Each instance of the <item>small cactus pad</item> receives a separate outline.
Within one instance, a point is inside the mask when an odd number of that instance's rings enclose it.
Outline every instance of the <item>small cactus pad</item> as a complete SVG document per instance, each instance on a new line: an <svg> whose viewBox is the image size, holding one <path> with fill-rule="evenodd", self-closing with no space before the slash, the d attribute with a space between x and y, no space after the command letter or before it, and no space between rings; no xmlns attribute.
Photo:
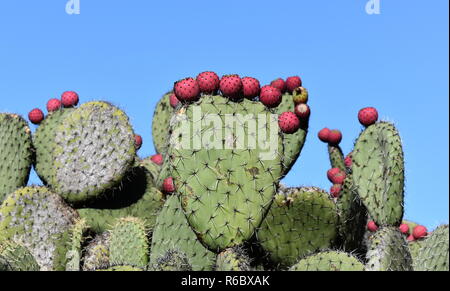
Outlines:
<svg viewBox="0 0 450 291"><path fill-rule="evenodd" d="M152 161L151 162L151 157L147 157L149 158L142 159L139 163L139 166L143 167L150 173L152 180L153 183L156 184L156 182L161 171L162 167L161 165L158 165Z"/></svg>
<svg viewBox="0 0 450 291"><path fill-rule="evenodd" d="M171 106L169 97L172 93L171 91L163 96L156 106L153 117L152 126L152 131L154 147L157 152L162 154L166 152L167 150L169 134L169 130L168 132L171 117L174 110Z"/></svg>
<svg viewBox="0 0 450 291"><path fill-rule="evenodd" d="M112 265L130 265L141 268L145 268L149 261L149 246L146 227L145 227L144 222L137 218L131 217L119 218L110 232L110 239L109 243L110 255L110 261Z"/></svg>
<svg viewBox="0 0 450 291"><path fill-rule="evenodd" d="M366 270L371 271L412 271L412 260L406 240L400 232L397 227L383 227L369 238L369 248L366 257L367 261L366 266Z"/></svg>
<svg viewBox="0 0 450 291"><path fill-rule="evenodd" d="M82 247L85 237L84 235L87 230L87 226L84 219L78 219L72 227L70 231L70 236L68 244L69 246L66 255L67 262L65 271L80 271L81 269Z"/></svg>
<svg viewBox="0 0 450 291"><path fill-rule="evenodd" d="M343 153L341 149L338 145L328 145L328 150L331 167L332 168L339 168L341 171L346 172L346 167L344 161L344 157Z"/></svg>
<svg viewBox="0 0 450 291"><path fill-rule="evenodd" d="M0 272L5 271L39 271L39 266L36 261L32 255L25 246L9 241L5 241L0 244Z"/></svg>
<svg viewBox="0 0 450 291"><path fill-rule="evenodd" d="M177 250L187 255L191 267L193 271L210 271L213 267L215 258L215 254L207 249L200 243L192 229L190 227L183 213L178 197L171 195L167 200L157 219L156 225L152 237L151 256L150 260L153 265L157 260L165 255L169 250Z"/></svg>
<svg viewBox="0 0 450 291"><path fill-rule="evenodd" d="M44 120L39 126L33 136L33 143L36 150L36 155L35 168L36 172L42 181L47 184L52 180L51 175L54 175L52 170L54 163L52 155L55 147L55 142L56 129L68 115L76 109L70 108L62 108L58 110L49 113Z"/></svg>
<svg viewBox="0 0 450 291"><path fill-rule="evenodd" d="M83 262L83 271L93 271L99 269L106 269L110 265L109 254L109 245L110 233L107 231L103 233L96 236L87 246L84 253Z"/></svg>
<svg viewBox="0 0 450 291"><path fill-rule="evenodd" d="M245 252L241 247L235 247L226 250L220 253L217 257L215 271L251 271L250 264L250 259Z"/></svg>
<svg viewBox="0 0 450 291"><path fill-rule="evenodd" d="M17 189L26 185L27 184L33 160L33 149L31 136L31 132L26 121L18 115L12 114L0 113L0 204L6 197Z"/></svg>
<svg viewBox="0 0 450 291"><path fill-rule="evenodd" d="M368 210L369 214L378 225L388 225L397 226L401 223L403 216L404 184L404 167L403 152L400 137L394 125L386 122L380 122L366 128L359 137L354 147L352 168L353 174L353 180L362 201Z"/></svg>
<svg viewBox="0 0 450 291"><path fill-rule="evenodd" d="M3 202L0 208L0 242L7 240L22 244L29 249L42 270L64 270L66 266L66 255L70 238L71 230L77 219L78 215L75 210L67 206L60 196L51 192L47 188L41 187L28 187L19 189L7 197Z"/></svg>
<svg viewBox="0 0 450 291"><path fill-rule="evenodd" d="M156 260L155 264L152 265L150 269L153 271L192 271L192 267L189 262L189 260L185 253L178 250L169 250L161 256Z"/></svg>
<svg viewBox="0 0 450 291"><path fill-rule="evenodd" d="M133 266L127 265L115 265L117 266L112 266L106 269L99 269L96 271L109 271L126 272L132 272L145 271L145 269Z"/></svg>
<svg viewBox="0 0 450 291"><path fill-rule="evenodd" d="M414 263L414 270L419 271L449 271L449 225L442 225L432 232L430 236L424 240L420 249L417 257Z"/></svg>
<svg viewBox="0 0 450 291"><path fill-rule="evenodd" d="M73 203L82 202L98 196L106 190L120 182L132 165L136 156L133 130L125 113L119 109L105 102L90 102L82 105L65 118L57 128L55 134L55 148L52 156L54 161L51 185L52 189L68 201Z"/></svg>
<svg viewBox="0 0 450 291"><path fill-rule="evenodd" d="M355 257L350 254L342 252L334 251L325 251L307 257L301 260L296 264L290 268L290 271L364 271L365 269L363 264Z"/></svg>
<svg viewBox="0 0 450 291"><path fill-rule="evenodd" d="M158 189L154 187L151 174L142 167L135 167L127 174L123 182L117 187L108 191L104 198L99 200L88 208L78 209L80 216L85 219L90 228L96 233L102 233L115 223L116 219L129 216L141 218L149 229L153 229L158 214L164 203L164 195Z"/></svg>
<svg viewBox="0 0 450 291"><path fill-rule="evenodd" d="M237 245L250 238L261 223L271 204L276 190L276 185L282 175L283 169L280 156L283 147L277 124L277 115L273 114L261 103L245 99L240 102L234 102L227 98L207 95L194 104L181 107L176 113L178 122L174 122L174 127L171 138L172 147L169 152L171 169L177 193L180 195L182 207L190 224L202 242L215 252ZM193 134L189 134L191 128Z"/></svg>
<svg viewBox="0 0 450 291"><path fill-rule="evenodd" d="M257 235L262 247L266 251L273 262L285 266L290 266L296 262L303 256L311 252L321 249L329 247L336 237L337 215L336 206L330 198L327 192L315 187L303 187L301 188L292 188L282 193L276 195L275 200L260 228Z"/></svg>

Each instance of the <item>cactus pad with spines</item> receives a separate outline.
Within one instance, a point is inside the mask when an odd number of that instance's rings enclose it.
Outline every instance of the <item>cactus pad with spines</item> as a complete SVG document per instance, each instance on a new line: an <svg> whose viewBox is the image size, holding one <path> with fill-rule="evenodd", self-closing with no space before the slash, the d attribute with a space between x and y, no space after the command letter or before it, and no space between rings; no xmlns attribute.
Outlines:
<svg viewBox="0 0 450 291"><path fill-rule="evenodd" d="M169 97L173 92L169 92L163 96L156 106L153 117L152 126L152 130L153 140L154 146L157 152L163 154L167 151L168 144L169 132L168 131L171 117L174 110L171 106Z"/></svg>
<svg viewBox="0 0 450 291"><path fill-rule="evenodd" d="M28 124L21 116L14 114L0 113L0 204L6 197L17 189L26 185L27 184L33 160L33 148L31 134Z"/></svg>
<svg viewBox="0 0 450 291"><path fill-rule="evenodd" d="M393 124L385 122L380 122L366 128L359 136L355 145L352 156L353 161L352 168L354 184L362 201L366 207L369 214L379 226L384 225L399 226L403 218L404 196L404 165L402 145L399 134Z"/></svg>
<svg viewBox="0 0 450 291"><path fill-rule="evenodd" d="M412 271L412 260L406 240L396 227L383 227L369 237L369 245L366 257L367 261L366 266L366 270L371 271Z"/></svg>
<svg viewBox="0 0 450 291"><path fill-rule="evenodd" d="M347 172L346 167L344 161L344 157L343 153L341 149L338 145L328 145L328 150L330 162L332 168L339 168L342 172Z"/></svg>
<svg viewBox="0 0 450 291"><path fill-rule="evenodd" d="M175 250L182 252L188 257L189 263L193 271L210 271L213 267L216 255L204 247L199 241L197 237L189 225L182 210L178 197L173 195L168 197L164 206L157 218L157 222L152 236L151 255L150 261L153 265L159 258L164 256L168 251Z"/></svg>
<svg viewBox="0 0 450 291"><path fill-rule="evenodd" d="M268 254L272 262L285 267L290 266L296 262L303 256L317 250L330 247L336 236L337 218L337 213L335 204L330 198L327 192L315 187L288 188L284 193L280 193L275 196L275 200L260 228L257 235L262 247Z"/></svg>
<svg viewBox="0 0 450 291"><path fill-rule="evenodd" d="M96 271L109 271L126 272L132 272L145 271L145 269L133 266L127 265L115 265L117 266L112 266L106 269L99 269Z"/></svg>
<svg viewBox="0 0 450 291"><path fill-rule="evenodd" d="M355 257L350 254L342 252L336 251L325 251L303 258L296 264L290 268L290 271L364 271L365 269L363 264Z"/></svg>
<svg viewBox="0 0 450 291"><path fill-rule="evenodd" d="M167 252L155 260L157 261L150 267L151 270L156 271L192 271L192 267L189 262L189 260L185 253L175 249L170 250L166 251Z"/></svg>
<svg viewBox="0 0 450 291"><path fill-rule="evenodd" d="M65 270L67 260L66 256L72 228L78 217L76 211L66 205L60 196L51 192L47 188L41 187L28 187L19 189L7 197L3 202L0 208L0 242L7 240L22 244L29 249L39 265L41 270Z"/></svg>
<svg viewBox="0 0 450 291"><path fill-rule="evenodd" d="M143 221L137 218L131 217L119 218L110 232L109 248L110 250L110 263L113 265L129 265L141 268L145 268L149 261L149 252L148 233Z"/></svg>
<svg viewBox="0 0 450 291"><path fill-rule="evenodd" d="M106 190L114 186L121 181L125 174L132 167L136 154L134 142L134 132L125 113L111 104L104 102L90 102L84 104L68 115L56 129L55 136L55 146L52 155L54 161L53 165L50 185L54 191L61 195L65 200L75 203L83 202L97 197Z"/></svg>
<svg viewBox="0 0 450 291"><path fill-rule="evenodd" d="M231 248L224 251L217 255L216 265L215 270L218 271L251 271L250 263L250 259L243 249L239 246L237 247Z"/></svg>
<svg viewBox="0 0 450 291"><path fill-rule="evenodd" d="M9 241L5 241L0 244L0 272L5 271L39 271L39 266L33 256L26 247L20 244Z"/></svg>
<svg viewBox="0 0 450 291"><path fill-rule="evenodd" d="M105 232L96 236L87 246L84 252L83 263L83 271L93 271L99 269L106 269L110 265L109 254L109 244L110 234L107 230Z"/></svg>
<svg viewBox="0 0 450 291"><path fill-rule="evenodd" d="M70 230L68 246L68 249L66 253L66 257L67 261L66 266L66 271L80 271L81 269L82 248L85 238L85 233L88 228L84 219L78 219L74 224Z"/></svg>
<svg viewBox="0 0 450 291"><path fill-rule="evenodd" d="M278 180L282 177L283 168L281 163L282 139L278 134L277 116L273 114L261 103L245 99L240 102L234 102L227 98L207 95L192 105L181 107L176 114L181 121L174 124L169 154L172 175L174 179L176 191L180 195L181 203L189 223L203 244L215 252L237 245L250 238L263 219L272 202ZM193 127L192 134L187 136L185 125ZM176 143L186 138L188 145L183 147ZM230 117L236 117L233 126ZM245 143L253 139L255 144ZM255 126L249 126L253 121ZM211 119L217 122L210 123Z"/></svg>
<svg viewBox="0 0 450 291"><path fill-rule="evenodd" d="M435 230L421 243L421 247L418 252L418 254L414 262L414 270L419 271L449 271L449 225L442 225Z"/></svg>

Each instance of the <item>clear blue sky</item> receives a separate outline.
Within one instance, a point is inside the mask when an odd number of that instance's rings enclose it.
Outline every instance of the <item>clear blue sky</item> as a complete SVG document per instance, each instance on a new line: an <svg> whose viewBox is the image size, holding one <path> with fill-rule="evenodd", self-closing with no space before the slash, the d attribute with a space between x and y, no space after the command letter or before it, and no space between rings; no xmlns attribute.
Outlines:
<svg viewBox="0 0 450 291"><path fill-rule="evenodd" d="M403 138L406 164L406 217L432 228L449 220L449 145L448 0L381 0L381 15L368 15L365 10L366 0L216 1L160 1L138 0L129 1L81 0L80 15L68 15L65 11L66 0L2 1L0 8L0 110L25 114L34 107L44 108L47 99L59 96L65 89L78 91L83 102L91 100L108 100L121 107L129 114L136 131L144 137L144 145L139 154L146 156L155 152L151 140L151 125L153 109L160 96L172 87L174 81L207 70L213 70L220 74L235 73L257 77L264 84L276 78L299 74L310 91L310 104L312 108L310 135L300 159L284 182L289 185L315 185L329 190L326 172L329 167L326 146L318 141L315 134L324 126L341 129L345 135L341 147L348 153L361 128L357 120L357 111L364 106L376 106L383 119L395 122ZM33 174L32 182L39 182Z"/></svg>

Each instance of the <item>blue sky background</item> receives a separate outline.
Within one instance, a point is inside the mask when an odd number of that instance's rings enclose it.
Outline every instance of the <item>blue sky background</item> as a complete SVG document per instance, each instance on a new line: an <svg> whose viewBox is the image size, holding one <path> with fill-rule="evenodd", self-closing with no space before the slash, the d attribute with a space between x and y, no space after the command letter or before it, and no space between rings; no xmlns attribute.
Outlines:
<svg viewBox="0 0 450 291"><path fill-rule="evenodd" d="M284 182L289 185L315 185L329 190L330 185L325 175L329 167L326 146L318 141L316 134L324 126L343 130L342 150L349 152L361 129L357 119L357 112L362 107L375 106L383 119L395 122L403 139L406 164L406 217L432 228L449 220L449 143L448 0L381 0L381 15L369 15L364 11L367 0L217 1L159 1L137 0L127 1L81 0L81 15L68 15L65 11L66 0L2 1L0 8L0 111L13 112L25 115L34 107L44 108L47 100L58 96L65 90L76 90L83 101L107 100L122 107L129 115L137 133L144 137L144 145L139 154L146 156L154 153L151 137L151 124L154 106L162 94L171 89L174 81L207 70L213 70L220 74L235 73L257 77L264 84L278 77L300 75L310 92L311 120L310 135L299 160ZM34 174L30 182L39 183Z"/></svg>

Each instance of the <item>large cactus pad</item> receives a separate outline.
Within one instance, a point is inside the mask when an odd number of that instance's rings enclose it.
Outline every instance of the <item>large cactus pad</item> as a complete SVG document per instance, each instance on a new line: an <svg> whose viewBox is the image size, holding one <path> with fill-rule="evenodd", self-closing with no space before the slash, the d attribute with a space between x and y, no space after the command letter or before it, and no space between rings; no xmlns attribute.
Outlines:
<svg viewBox="0 0 450 291"><path fill-rule="evenodd" d="M166 152L168 144L169 133L168 131L171 117L174 110L170 104L169 96L173 93L171 91L163 96L156 106L153 117L152 126L152 130L153 140L154 146L157 152L162 154Z"/></svg>
<svg viewBox="0 0 450 291"><path fill-rule="evenodd" d="M414 262L414 270L419 271L449 271L449 225L442 225L432 232L432 234L422 243L416 259Z"/></svg>
<svg viewBox="0 0 450 291"><path fill-rule="evenodd" d="M364 271L365 269L363 264L355 257L350 254L342 252L334 251L325 251L307 257L301 260L296 264L289 269L292 271Z"/></svg>

